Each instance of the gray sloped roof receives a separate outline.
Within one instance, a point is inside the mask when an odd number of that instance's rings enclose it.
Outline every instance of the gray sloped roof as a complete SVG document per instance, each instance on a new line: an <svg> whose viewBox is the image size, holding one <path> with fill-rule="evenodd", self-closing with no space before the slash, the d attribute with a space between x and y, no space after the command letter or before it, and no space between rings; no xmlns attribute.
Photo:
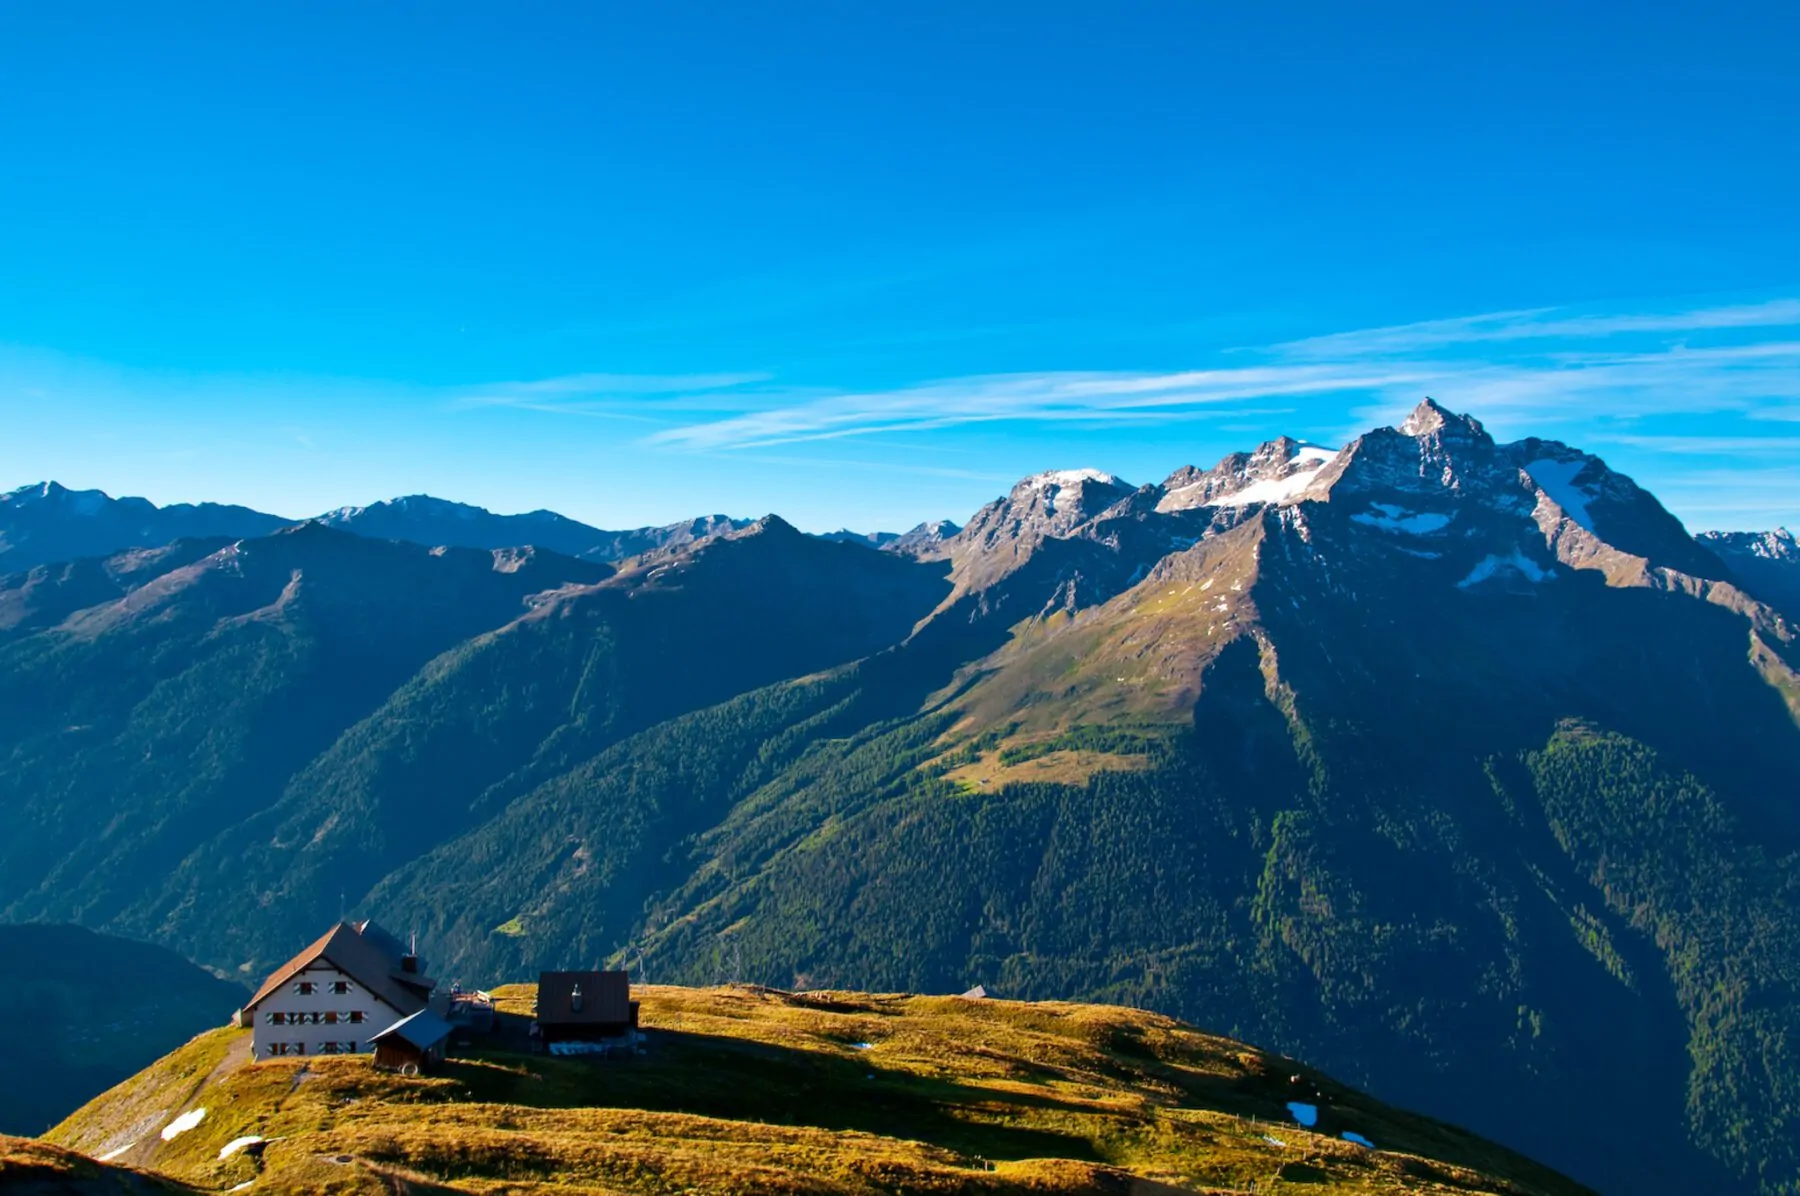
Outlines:
<svg viewBox="0 0 1800 1196"><path fill-rule="evenodd" d="M427 1050L444 1041L453 1031L453 1026L429 1009L424 1009L402 1019L372 1037L369 1041L374 1042L397 1038L420 1050Z"/></svg>
<svg viewBox="0 0 1800 1196"><path fill-rule="evenodd" d="M409 953L407 944L372 919L365 919L363 922L351 924L363 938L379 946L392 958L397 961ZM424 963L420 960L419 967L424 968Z"/></svg>

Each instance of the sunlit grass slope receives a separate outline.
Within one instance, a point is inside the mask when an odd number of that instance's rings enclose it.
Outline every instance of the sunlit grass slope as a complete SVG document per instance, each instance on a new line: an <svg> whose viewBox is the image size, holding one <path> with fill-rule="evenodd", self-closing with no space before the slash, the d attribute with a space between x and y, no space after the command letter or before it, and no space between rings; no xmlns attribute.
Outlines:
<svg viewBox="0 0 1800 1196"><path fill-rule="evenodd" d="M1572 1194L1584 1189L1517 1155L1452 1127L1390 1108L1293 1063L1154 1015L1110 1006L725 988L641 988L648 1052L637 1059L594 1062L491 1051L453 1060L437 1076L410 1079L374 1072L366 1056L249 1064L246 1031L212 1030L86 1106L46 1136L51 1143L141 1167L203 1189L267 1192L734 1193L1304 1191ZM499 991L502 1012L528 1013L531 989L516 985ZM1286 1103L1301 1098L1321 1110L1313 1131L1297 1126ZM204 1107L194 1127L164 1139L165 1126ZM1376 1144L1370 1151L1341 1137L1348 1130Z"/></svg>

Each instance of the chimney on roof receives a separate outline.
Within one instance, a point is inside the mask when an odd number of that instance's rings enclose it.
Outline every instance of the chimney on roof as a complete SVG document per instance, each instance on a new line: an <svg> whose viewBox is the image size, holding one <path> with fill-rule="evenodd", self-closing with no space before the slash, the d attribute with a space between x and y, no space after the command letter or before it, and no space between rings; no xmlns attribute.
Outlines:
<svg viewBox="0 0 1800 1196"><path fill-rule="evenodd" d="M570 1007L572 1012L581 1012L583 1004L583 996L580 985L577 981L572 987L570 995Z"/></svg>
<svg viewBox="0 0 1800 1196"><path fill-rule="evenodd" d="M419 961L417 956L409 953L401 958L401 970L406 973L416 974L418 970Z"/></svg>

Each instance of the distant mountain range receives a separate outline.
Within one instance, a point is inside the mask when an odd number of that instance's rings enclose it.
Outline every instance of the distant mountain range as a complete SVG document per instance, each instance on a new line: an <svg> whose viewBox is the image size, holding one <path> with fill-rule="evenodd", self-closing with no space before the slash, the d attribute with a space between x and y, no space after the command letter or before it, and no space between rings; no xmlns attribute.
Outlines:
<svg viewBox="0 0 1800 1196"><path fill-rule="evenodd" d="M1800 615L1791 535L1692 537L1646 490L1578 448L1535 439L1499 444L1474 420L1431 403L1336 450L1283 439L1142 487L1084 468L1030 476L953 528L922 529L908 545L804 536L774 516L609 559L590 533L578 555L518 544L520 523L452 548L436 505L40 563L0 584L0 918L73 921L162 942L212 967L253 979L349 910L417 931L447 976L472 983L612 959L669 981L946 992L980 982L1012 996L1092 999L1148 1007L1312 1061L1383 1097L1467 1125L1607 1191L1780 1193L1800 1167Z"/></svg>
<svg viewBox="0 0 1800 1196"><path fill-rule="evenodd" d="M255 538L299 522L237 506L177 504L161 508L142 498L113 498L98 490L73 491L51 481L0 493L0 574L25 571L42 565L111 555L133 549L161 547L182 539ZM315 522L371 538L401 540L424 545L489 549L532 546L584 560L611 562L651 552L681 548L748 526L754 521L713 514L659 527L607 532L544 509L519 515L498 515L475 506L420 495L403 497L362 507L344 507L316 517ZM826 537L903 551L940 541L958 529L943 520L922 524L906 533L839 531Z"/></svg>
<svg viewBox="0 0 1800 1196"><path fill-rule="evenodd" d="M162 546L182 538L251 537L269 534L292 521L239 506L179 504L161 508L142 498L112 498L98 490L72 491L54 482L44 482L0 494L0 572L21 571L41 564L108 555L130 548Z"/></svg>

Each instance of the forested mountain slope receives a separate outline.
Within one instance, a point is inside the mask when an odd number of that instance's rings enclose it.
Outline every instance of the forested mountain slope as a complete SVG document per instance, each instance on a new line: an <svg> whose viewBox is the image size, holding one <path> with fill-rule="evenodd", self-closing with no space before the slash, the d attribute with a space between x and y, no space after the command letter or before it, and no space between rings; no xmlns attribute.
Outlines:
<svg viewBox="0 0 1800 1196"><path fill-rule="evenodd" d="M1094 998L1146 1006L1313 1061L1378 1094L1472 1126L1607 1190L1789 1192L1800 1165L1795 851L1800 847L1800 639L1769 579L1735 565L1730 545L1693 539L1652 496L1593 456L1551 441L1495 442L1477 422L1426 402L1400 428L1378 429L1337 450L1283 440L1140 487L1091 469L1042 473L906 555L802 536L777 520L622 562L617 572L546 553L427 552L314 527L196 554L85 565L0 590L0 805L25 833L0 849L0 909L8 918L73 918L168 942L210 965L260 975L348 907L418 933L445 976L480 984L533 968L624 961L662 979L956 992L978 981L1010 996Z"/></svg>

